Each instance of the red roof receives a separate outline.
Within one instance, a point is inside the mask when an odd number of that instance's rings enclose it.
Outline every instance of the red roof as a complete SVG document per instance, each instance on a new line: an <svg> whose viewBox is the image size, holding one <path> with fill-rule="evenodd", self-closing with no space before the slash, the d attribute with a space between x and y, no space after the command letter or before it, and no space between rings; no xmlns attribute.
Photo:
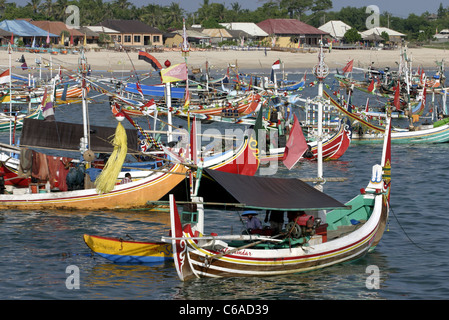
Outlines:
<svg viewBox="0 0 449 320"><path fill-rule="evenodd" d="M318 29L312 26L298 20L294 19L268 19L256 24L268 34L289 34L296 35L300 34L317 35L327 35L328 33Z"/></svg>

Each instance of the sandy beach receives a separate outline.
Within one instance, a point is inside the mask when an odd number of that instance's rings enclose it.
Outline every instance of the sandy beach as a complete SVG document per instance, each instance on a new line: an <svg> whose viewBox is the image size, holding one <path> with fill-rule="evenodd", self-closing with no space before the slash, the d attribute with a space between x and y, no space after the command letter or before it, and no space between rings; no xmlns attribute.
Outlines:
<svg viewBox="0 0 449 320"><path fill-rule="evenodd" d="M212 51L191 51L186 59L190 68L204 67L207 60L212 70L221 71L226 69L229 64L237 64L241 72L253 70L269 71L273 62L279 59L283 62L286 70L305 69L312 69L318 60L317 52L293 53L289 52L269 51L244 51L230 50ZM388 67L396 69L399 61L400 49L394 50L334 50L325 53L325 61L330 69L340 69L349 61L354 59L354 66L363 68L374 62L374 66L380 68ZM122 71L126 72L135 69L141 71L153 71L151 65L142 60L138 60L138 52L120 52L105 50L97 52L91 50L85 54L93 71ZM15 61L23 54L29 67L36 67L35 59L41 57L49 62L50 56L55 68L60 65L70 69L76 69L79 54L53 55L46 53L12 52L12 64L16 73L21 73L20 63ZM423 48L408 48L408 55L412 57L415 68L420 66L430 69L436 69L436 61L449 61L449 51L443 50ZM163 65L167 59L173 64L184 62L184 58L179 51L150 52ZM9 62L9 56L4 50L0 55L1 70L7 69Z"/></svg>

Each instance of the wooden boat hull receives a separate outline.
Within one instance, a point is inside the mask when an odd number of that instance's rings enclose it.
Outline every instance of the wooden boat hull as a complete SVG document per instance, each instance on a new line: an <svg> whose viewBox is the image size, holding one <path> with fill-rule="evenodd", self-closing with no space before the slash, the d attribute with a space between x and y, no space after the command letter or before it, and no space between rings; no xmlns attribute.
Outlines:
<svg viewBox="0 0 449 320"><path fill-rule="evenodd" d="M87 246L94 252L102 257L115 263L130 263L134 264L153 263L158 263L166 261L173 260L172 245L164 242L149 242L127 241L120 238L103 237L90 235L85 234L83 238Z"/></svg>
<svg viewBox="0 0 449 320"><path fill-rule="evenodd" d="M37 210L55 209L68 210L111 210L122 209L145 208L149 201L158 201L175 187L179 183L184 180L187 169L183 165L175 164L168 172L159 172L152 174L146 178L120 185L116 185L114 189L110 192L105 194L98 194L95 189L90 189L61 192L21 194L4 194L0 195L0 209Z"/></svg>
<svg viewBox="0 0 449 320"><path fill-rule="evenodd" d="M428 128L414 131L405 130L401 131L392 131L391 136L391 142L394 144L419 144L440 143L444 143L449 142L449 124L441 126ZM378 144L383 143L384 135L381 133L365 133L361 135L354 130L352 137L352 144Z"/></svg>

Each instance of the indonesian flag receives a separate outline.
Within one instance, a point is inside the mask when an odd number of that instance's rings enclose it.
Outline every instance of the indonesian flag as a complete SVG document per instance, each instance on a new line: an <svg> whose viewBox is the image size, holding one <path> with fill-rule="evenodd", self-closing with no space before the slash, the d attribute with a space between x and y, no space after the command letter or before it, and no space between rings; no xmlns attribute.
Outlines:
<svg viewBox="0 0 449 320"><path fill-rule="evenodd" d="M295 114L294 117L294 121L292 129L288 140L285 148L284 155L282 160L284 164L289 170L297 163L304 153L304 152L308 150L308 146L302 131L302 129Z"/></svg>
<svg viewBox="0 0 449 320"><path fill-rule="evenodd" d="M7 70L0 74L0 84L9 83L11 79L10 75L10 71L8 68Z"/></svg>
<svg viewBox="0 0 449 320"><path fill-rule="evenodd" d="M273 63L272 68L274 70L280 69L280 66L281 62L279 59Z"/></svg>
<svg viewBox="0 0 449 320"><path fill-rule="evenodd" d="M343 73L347 73L352 72L353 68L353 64L354 60L352 60L343 68L342 72L343 70Z"/></svg>

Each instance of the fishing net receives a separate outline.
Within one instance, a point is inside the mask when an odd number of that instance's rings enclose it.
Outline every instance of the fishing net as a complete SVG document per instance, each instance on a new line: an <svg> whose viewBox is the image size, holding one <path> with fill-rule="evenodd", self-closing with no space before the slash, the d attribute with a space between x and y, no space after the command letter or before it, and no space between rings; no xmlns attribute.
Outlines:
<svg viewBox="0 0 449 320"><path fill-rule="evenodd" d="M121 170L127 154L127 137L126 132L122 124L119 122L112 142L114 149L105 166L103 170L100 174L95 181L96 189L99 194L106 193L112 191L116 183L116 181Z"/></svg>

